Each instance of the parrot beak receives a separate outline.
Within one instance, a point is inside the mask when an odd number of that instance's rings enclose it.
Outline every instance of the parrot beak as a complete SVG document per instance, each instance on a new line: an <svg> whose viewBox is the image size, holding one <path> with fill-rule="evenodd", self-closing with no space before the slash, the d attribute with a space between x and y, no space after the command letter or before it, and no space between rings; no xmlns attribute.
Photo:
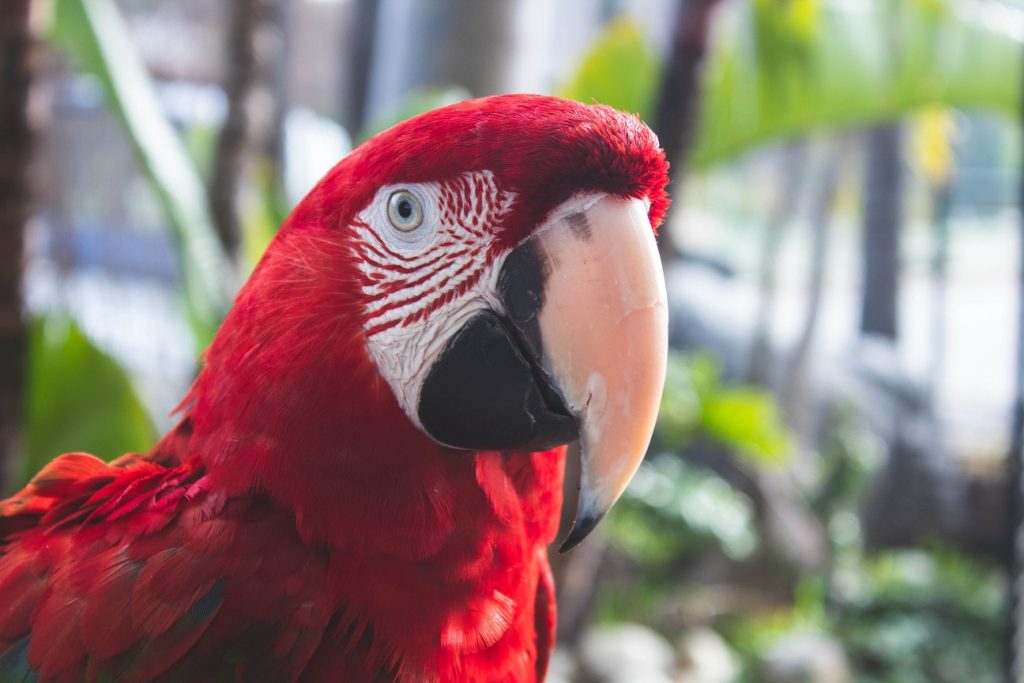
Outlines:
<svg viewBox="0 0 1024 683"><path fill-rule="evenodd" d="M544 356L570 412L580 420L582 467L577 512L573 527L559 550L565 553L588 535L620 496L641 463L653 433L665 379L668 342L666 290L661 264L646 207L640 200L604 197L583 212L565 216L562 226L555 226L536 235L536 250L548 273L538 318Z"/></svg>
<svg viewBox="0 0 1024 683"><path fill-rule="evenodd" d="M554 211L534 235L509 253L498 276L497 291L505 310L481 312L460 327L427 374L420 393L418 418L425 431L439 442L460 449L538 451L581 439L582 471L576 520L560 551L568 551L586 537L623 492L643 458L653 432L665 378L668 340L666 288L653 232L643 200L598 195L588 203L570 200Z"/></svg>

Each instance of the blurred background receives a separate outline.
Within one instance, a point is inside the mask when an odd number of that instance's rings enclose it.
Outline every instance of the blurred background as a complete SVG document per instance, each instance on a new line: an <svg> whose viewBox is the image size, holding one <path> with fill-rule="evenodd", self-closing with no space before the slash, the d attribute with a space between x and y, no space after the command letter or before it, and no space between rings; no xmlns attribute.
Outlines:
<svg viewBox="0 0 1024 683"><path fill-rule="evenodd" d="M289 210L327 169L363 138L415 113L472 96L521 91L557 94L638 113L656 130L672 163L674 208L660 239L670 290L673 353L660 424L651 451L623 500L587 543L554 561L560 592L559 646L551 682L981 683L1024 680L1016 594L1021 568L1012 543L1021 527L1022 119L1024 0L147 0L2 0L0 11L0 486L6 496L61 451L87 450L106 458L148 447L165 428L232 296Z"/></svg>

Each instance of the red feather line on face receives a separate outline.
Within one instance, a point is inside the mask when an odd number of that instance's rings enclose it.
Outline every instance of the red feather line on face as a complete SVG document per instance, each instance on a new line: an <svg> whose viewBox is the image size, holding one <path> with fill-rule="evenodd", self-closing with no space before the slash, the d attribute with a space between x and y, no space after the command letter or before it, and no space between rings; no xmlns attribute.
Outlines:
<svg viewBox="0 0 1024 683"><path fill-rule="evenodd" d="M365 278L363 285L367 318L365 325L368 336L418 322L461 297L476 286L493 259L492 240L484 230L499 230L514 201L514 195L500 188L492 173L485 171L464 174L441 184L437 193L438 231L433 244L414 257L397 254L377 231L387 226L374 227L364 220L353 221L358 239L354 247L361 259L359 267Z"/></svg>

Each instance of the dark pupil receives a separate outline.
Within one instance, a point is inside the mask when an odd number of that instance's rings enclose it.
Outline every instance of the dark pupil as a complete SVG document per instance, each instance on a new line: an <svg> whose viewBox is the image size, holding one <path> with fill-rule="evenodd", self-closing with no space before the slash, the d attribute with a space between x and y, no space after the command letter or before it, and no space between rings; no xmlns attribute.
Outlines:
<svg viewBox="0 0 1024 683"><path fill-rule="evenodd" d="M412 202L408 199L404 198L399 200L397 210L400 217L404 219L409 219L413 212Z"/></svg>

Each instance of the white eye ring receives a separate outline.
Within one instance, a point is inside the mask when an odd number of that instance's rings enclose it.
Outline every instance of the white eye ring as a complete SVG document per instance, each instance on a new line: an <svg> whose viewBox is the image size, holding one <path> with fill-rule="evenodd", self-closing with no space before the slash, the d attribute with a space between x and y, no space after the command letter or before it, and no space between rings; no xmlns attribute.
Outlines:
<svg viewBox="0 0 1024 683"><path fill-rule="evenodd" d="M387 212L389 220L395 229L404 232L409 232L419 227L423 222L424 212L420 200L411 192L407 190L397 190L390 195L387 202Z"/></svg>

